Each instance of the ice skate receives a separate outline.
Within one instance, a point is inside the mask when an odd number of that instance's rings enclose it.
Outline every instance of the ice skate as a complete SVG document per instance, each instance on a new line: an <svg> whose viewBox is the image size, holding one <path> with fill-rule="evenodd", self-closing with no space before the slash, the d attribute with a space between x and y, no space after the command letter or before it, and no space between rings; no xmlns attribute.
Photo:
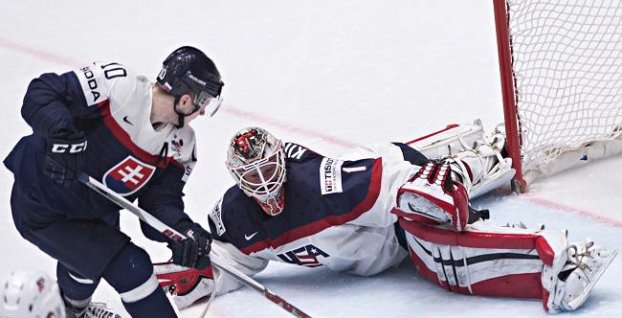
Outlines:
<svg viewBox="0 0 622 318"><path fill-rule="evenodd" d="M105 303L99 302L90 302L84 307L74 305L64 297L65 302L66 318L122 318L121 316L113 312L108 309Z"/></svg>
<svg viewBox="0 0 622 318"><path fill-rule="evenodd" d="M584 304L594 286L617 254L616 250L607 250L595 244L590 239L585 242L581 242L570 244L567 249L567 255L568 259L565 265L557 275L557 282L551 288L548 303L548 308L549 312L554 313L562 311L571 311L575 310ZM552 269L546 267L542 275L544 275Z"/></svg>

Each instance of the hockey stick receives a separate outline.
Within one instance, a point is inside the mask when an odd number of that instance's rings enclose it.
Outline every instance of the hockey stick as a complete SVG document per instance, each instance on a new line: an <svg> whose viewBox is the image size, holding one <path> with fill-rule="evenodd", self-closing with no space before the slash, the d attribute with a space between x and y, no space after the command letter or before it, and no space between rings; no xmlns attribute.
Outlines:
<svg viewBox="0 0 622 318"><path fill-rule="evenodd" d="M175 230L141 208L131 202L95 179L83 173L79 177L80 181L93 190L123 208L134 214L141 220L172 240L179 241L187 238L184 235ZM266 298L279 306L294 316L300 318L309 318L312 317L269 290L265 286L248 276L234 268L221 264L215 260L211 260L212 266L220 270L229 274L241 283L250 287L260 293Z"/></svg>

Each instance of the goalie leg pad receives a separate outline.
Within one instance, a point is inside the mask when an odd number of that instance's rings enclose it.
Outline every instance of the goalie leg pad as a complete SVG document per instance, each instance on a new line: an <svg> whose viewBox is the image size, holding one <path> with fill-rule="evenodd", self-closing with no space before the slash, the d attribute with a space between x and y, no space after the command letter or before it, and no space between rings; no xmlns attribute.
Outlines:
<svg viewBox="0 0 622 318"><path fill-rule="evenodd" d="M481 142L484 138L484 133L481 120L477 119L470 125L465 125L451 124L443 129L405 143L416 149L424 154L428 159L436 159L445 157L459 153L467 149L472 149L477 142Z"/></svg>
<svg viewBox="0 0 622 318"><path fill-rule="evenodd" d="M568 244L565 231L533 230L511 227L494 227L481 220L468 225L464 232L459 233L440 228L425 225L400 217L399 224L403 228L411 257L418 271L427 279L451 291L473 295L478 295L542 299L544 309L551 313L574 310L584 303L594 285L614 258L617 253L595 246L592 242Z"/></svg>
<svg viewBox="0 0 622 318"><path fill-rule="evenodd" d="M435 224L447 227L457 231L462 231L467 223L469 216L469 198L465 187L460 183L452 180L450 166L446 163L428 162L416 173L412 179L401 187L398 191L397 207L392 212L398 215L402 216L410 220L414 220L427 224Z"/></svg>
<svg viewBox="0 0 622 318"><path fill-rule="evenodd" d="M516 171L511 168L512 162L510 158L504 158L505 139L505 133L501 124L489 135L485 134L481 120L477 119L470 125L460 125L452 124L443 129L406 143L408 145L418 150L430 159L442 159L451 162L452 169L455 174L454 180L460 180L468 190L470 198L475 198L501 186L509 184Z"/></svg>
<svg viewBox="0 0 622 318"><path fill-rule="evenodd" d="M423 225L401 219L399 224L406 230L406 237L413 263L424 277L448 290L464 294L507 297L532 298L538 299L542 297L542 292L540 280L542 267L542 262L535 247L536 240L541 237L534 232L501 230L497 232L483 231L475 231L471 228L484 226L485 222L477 222L469 226L465 232L459 233Z"/></svg>
<svg viewBox="0 0 622 318"><path fill-rule="evenodd" d="M505 133L497 127L490 137L487 137L475 144L473 148L465 150L454 155L447 157L446 160L451 163L452 171L454 172L456 179L461 181L467 189L471 198L475 198L501 186L509 184L516 171L512 167L512 160L503 156L505 144Z"/></svg>

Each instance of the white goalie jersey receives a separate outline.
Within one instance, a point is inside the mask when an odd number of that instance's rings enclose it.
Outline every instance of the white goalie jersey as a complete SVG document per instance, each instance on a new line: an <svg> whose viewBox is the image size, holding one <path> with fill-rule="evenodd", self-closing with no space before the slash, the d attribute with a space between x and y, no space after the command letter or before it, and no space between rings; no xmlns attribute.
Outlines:
<svg viewBox="0 0 622 318"><path fill-rule="evenodd" d="M601 276L616 254L588 242L568 243L565 232L517 227L497 227L490 224L468 206L469 194L480 195L509 181L513 174L509 161L500 155L503 140L485 139L479 124L454 132L458 125L410 143L437 160L431 161L408 145L399 143L370 147L346 158L326 158L296 144L288 144L286 195L284 212L276 217L266 216L256 203L236 187L230 188L209 216L210 227L215 239L212 245L212 259L235 268L248 276L264 270L270 260L310 267L324 266L336 271L344 271L360 275L373 275L399 263L409 254L416 269L423 277L448 290L465 294L542 299L545 310L553 312L574 310L584 303L595 283ZM239 287L239 282L226 275L215 276L212 271L183 270L170 264L156 265L156 272L164 287L173 287L177 304L182 308L211 293L221 294ZM448 149L448 155L439 158L433 154Z"/></svg>

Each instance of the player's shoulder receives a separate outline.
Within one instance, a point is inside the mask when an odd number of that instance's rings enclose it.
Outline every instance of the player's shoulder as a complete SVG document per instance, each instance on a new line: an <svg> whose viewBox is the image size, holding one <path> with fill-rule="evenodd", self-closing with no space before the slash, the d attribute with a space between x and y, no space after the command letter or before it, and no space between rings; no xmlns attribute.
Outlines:
<svg viewBox="0 0 622 318"><path fill-rule="evenodd" d="M316 152L304 146L297 143L289 142L285 142L283 146L285 157L288 162L302 162L314 159L322 156Z"/></svg>
<svg viewBox="0 0 622 318"><path fill-rule="evenodd" d="M149 80L143 76L139 76L131 69L119 63L113 62L94 62L78 67L71 72L76 76L86 100L88 106L97 104L109 99L114 95L117 99L124 100L133 95L135 91L149 85Z"/></svg>
<svg viewBox="0 0 622 318"><path fill-rule="evenodd" d="M234 225L239 225L239 222L235 220L246 219L245 214L248 213L255 213L259 207L252 199L245 195L241 189L236 186L230 187L216 204L208 216L213 223L216 231L216 235L220 237L224 235L228 230L237 228L240 226L232 227Z"/></svg>
<svg viewBox="0 0 622 318"><path fill-rule="evenodd" d="M229 188L224 194L222 198L221 206L223 211L231 217L236 218L233 214L240 213L245 213L258 208L258 206L253 199L249 197L236 185Z"/></svg>

